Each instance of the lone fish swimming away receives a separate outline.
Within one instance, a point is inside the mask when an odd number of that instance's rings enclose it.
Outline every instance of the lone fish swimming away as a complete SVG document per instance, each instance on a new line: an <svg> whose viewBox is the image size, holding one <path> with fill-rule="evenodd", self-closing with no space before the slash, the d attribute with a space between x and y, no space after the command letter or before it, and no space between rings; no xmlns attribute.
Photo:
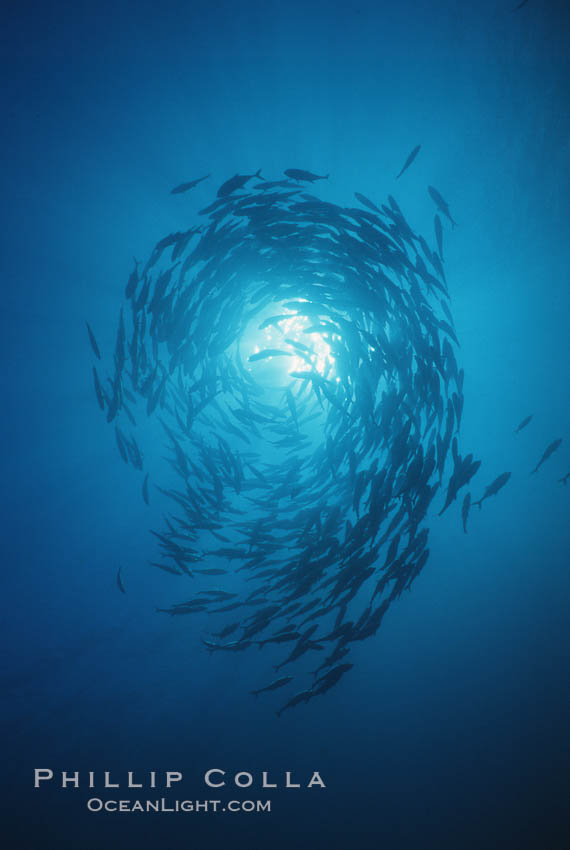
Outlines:
<svg viewBox="0 0 570 850"><path fill-rule="evenodd" d="M478 505L480 510L484 501L491 496L496 495L506 484L509 480L511 476L511 472L505 472L496 478L491 484L486 487L483 497L479 500L472 503Z"/></svg>
<svg viewBox="0 0 570 850"><path fill-rule="evenodd" d="M526 427L528 426L528 425L531 421L533 417L532 413L531 415L526 416L519 424L514 433L516 434L518 433Z"/></svg>
<svg viewBox="0 0 570 850"><path fill-rule="evenodd" d="M196 186L203 181L210 177L210 174L204 176L185 183L180 184L171 190L171 194L177 194L184 193L190 190Z"/></svg>
<svg viewBox="0 0 570 850"><path fill-rule="evenodd" d="M410 166L413 162L418 154L421 148L419 143L411 152L408 156L402 168L398 174L395 179L399 179Z"/></svg>
<svg viewBox="0 0 570 850"><path fill-rule="evenodd" d="M545 450L541 458L534 469L531 472L531 474L535 474L541 466L560 446L562 442L561 437L552 442Z"/></svg>

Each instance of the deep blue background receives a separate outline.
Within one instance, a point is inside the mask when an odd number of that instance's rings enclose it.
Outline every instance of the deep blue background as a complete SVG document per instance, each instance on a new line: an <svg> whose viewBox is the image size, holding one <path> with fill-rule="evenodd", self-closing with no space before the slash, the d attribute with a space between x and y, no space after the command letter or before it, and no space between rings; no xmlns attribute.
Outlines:
<svg viewBox="0 0 570 850"><path fill-rule="evenodd" d="M567 847L569 774L569 490L555 481L569 469L569 103L570 49L568 3L530 1L515 13L510 2L313 2L164 2L4 3L2 13L1 385L3 626L8 649L2 660L4 782L10 847L33 848L358 848L380 850L524 847L557 850ZM159 524L164 505L143 506L137 474L120 463L112 434L95 406L84 320L95 326L102 349L111 350L122 291L134 256L144 257L159 237L185 227L221 181L237 171L276 175L291 166L332 173L325 196L349 204L355 189L380 200L394 193L413 226L431 235L433 205L424 188L434 183L448 200L459 227L446 233L446 267L466 375L463 444L484 460L476 492L506 468L514 473L507 490L472 517L465 537L455 509L432 526L432 558L411 592L392 607L376 639L357 648L357 667L328 697L276 719L277 697L254 701L246 692L271 674L269 654L210 657L199 649L200 624L157 617L153 604L172 600L172 585L144 565L154 551L148 528ZM203 799L202 772L212 767L321 773L328 789L276 794L272 815L87 815L86 791L32 790L32 768L185 771L184 797ZM178 198L167 193L173 185L211 171L216 181ZM548 442L563 436L563 448L531 479L528 474ZM421 141L423 151L404 178L393 181L409 150ZM512 429L530 411L536 415L529 428L514 438ZM117 566L122 563L128 595L119 594L114 583Z"/></svg>

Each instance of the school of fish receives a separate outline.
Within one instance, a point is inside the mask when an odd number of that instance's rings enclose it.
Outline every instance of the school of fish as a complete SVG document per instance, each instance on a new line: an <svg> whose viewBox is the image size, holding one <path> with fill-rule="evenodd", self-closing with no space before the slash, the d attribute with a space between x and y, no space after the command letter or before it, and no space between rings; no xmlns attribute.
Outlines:
<svg viewBox="0 0 570 850"><path fill-rule="evenodd" d="M184 578L183 600L161 610L171 616L207 615L209 634L202 642L211 653L270 647L281 653L274 670L287 673L254 691L255 695L292 685L300 670L303 683L280 708L277 714L327 692L353 668L347 660L352 644L375 636L391 604L410 588L429 559L429 515L442 514L463 494L461 514L465 532L470 508L500 491L511 477L507 471L491 483L476 503L467 490L481 463L460 449L459 437L464 401L464 373L457 361L458 346L444 266L442 216L455 227L448 205L436 188L427 189L436 206L434 225L435 249L412 229L392 195L382 204L356 191L354 205L342 206L319 199L312 184L329 177L300 169L286 169L283 179L266 180L259 171L226 179L194 225L159 240L145 263L136 262L127 282L110 374L104 377L92 366L97 403L114 429L120 458L143 473L142 496L147 505L155 487L172 507L163 528L153 531L160 555L151 562L156 568ZM133 430L141 413L158 421L167 453L167 482L151 483ZM270 345L246 348L252 334L272 333ZM210 175L175 186L173 194L185 194ZM102 356L89 324L90 345L97 360ZM258 378L269 374L280 364L274 385ZM558 448L560 441L548 447L536 469ZM399 174L399 178L419 153L416 147ZM306 660L312 675L309 686L302 665ZM326 358L319 355L317 342L326 345ZM120 571L116 583L126 592Z"/></svg>

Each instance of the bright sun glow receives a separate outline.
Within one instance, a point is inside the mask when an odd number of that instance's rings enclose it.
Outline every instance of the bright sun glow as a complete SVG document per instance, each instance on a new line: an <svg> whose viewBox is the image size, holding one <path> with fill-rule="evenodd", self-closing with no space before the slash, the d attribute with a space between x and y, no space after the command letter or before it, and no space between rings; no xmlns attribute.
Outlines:
<svg viewBox="0 0 570 850"><path fill-rule="evenodd" d="M307 316L283 311L277 315L269 315L257 321L255 329L250 327L242 340L242 350L247 359L247 368L262 379L277 378L282 383L296 377L290 373L316 372L323 377L332 380L338 380L334 375L334 360L329 343L327 330L318 329L319 321Z"/></svg>

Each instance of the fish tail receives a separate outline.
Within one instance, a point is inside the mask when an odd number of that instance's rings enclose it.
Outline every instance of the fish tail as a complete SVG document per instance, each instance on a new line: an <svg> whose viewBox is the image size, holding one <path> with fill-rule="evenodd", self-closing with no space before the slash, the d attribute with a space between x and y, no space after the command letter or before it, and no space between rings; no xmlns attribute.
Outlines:
<svg viewBox="0 0 570 850"><path fill-rule="evenodd" d="M266 179L262 177L261 173L261 169L259 169L255 174L254 176L259 179L263 180Z"/></svg>

